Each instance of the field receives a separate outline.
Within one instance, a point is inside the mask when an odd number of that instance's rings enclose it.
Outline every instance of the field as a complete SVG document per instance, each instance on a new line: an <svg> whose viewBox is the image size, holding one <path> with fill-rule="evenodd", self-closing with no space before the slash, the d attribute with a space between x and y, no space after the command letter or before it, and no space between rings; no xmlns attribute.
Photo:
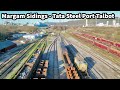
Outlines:
<svg viewBox="0 0 120 90"><path fill-rule="evenodd" d="M51 29L57 31L63 31L64 30L68 32L77 32L75 31L81 32L88 33L97 37L101 37L106 39L118 42L120 42L120 27L86 27L72 26L54 26L56 27L52 27Z"/></svg>
<svg viewBox="0 0 120 90"><path fill-rule="evenodd" d="M80 28L79 31L88 33L97 37L102 37L109 40L120 42L120 27L86 27L84 28Z"/></svg>

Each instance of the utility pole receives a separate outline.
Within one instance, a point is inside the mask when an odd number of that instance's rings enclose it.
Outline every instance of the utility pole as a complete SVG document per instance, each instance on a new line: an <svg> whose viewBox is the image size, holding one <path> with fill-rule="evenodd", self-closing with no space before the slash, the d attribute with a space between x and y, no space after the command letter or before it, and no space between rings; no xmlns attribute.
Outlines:
<svg viewBox="0 0 120 90"><path fill-rule="evenodd" d="M97 17L96 19L96 27L97 25Z"/></svg>
<svg viewBox="0 0 120 90"><path fill-rule="evenodd" d="M120 26L119 21L119 16L118 19L118 23Z"/></svg>
<svg viewBox="0 0 120 90"><path fill-rule="evenodd" d="M88 24L88 20L86 18L86 25L85 25L87 28Z"/></svg>

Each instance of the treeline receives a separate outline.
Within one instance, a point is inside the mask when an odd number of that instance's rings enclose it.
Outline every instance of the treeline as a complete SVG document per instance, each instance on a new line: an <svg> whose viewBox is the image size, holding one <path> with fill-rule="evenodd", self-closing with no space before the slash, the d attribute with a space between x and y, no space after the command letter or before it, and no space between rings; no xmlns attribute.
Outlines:
<svg viewBox="0 0 120 90"><path fill-rule="evenodd" d="M25 32L30 32L28 33L33 32L38 29L36 28L38 27L30 26L21 26L7 25L0 25L0 40L4 40L8 38L11 33Z"/></svg>

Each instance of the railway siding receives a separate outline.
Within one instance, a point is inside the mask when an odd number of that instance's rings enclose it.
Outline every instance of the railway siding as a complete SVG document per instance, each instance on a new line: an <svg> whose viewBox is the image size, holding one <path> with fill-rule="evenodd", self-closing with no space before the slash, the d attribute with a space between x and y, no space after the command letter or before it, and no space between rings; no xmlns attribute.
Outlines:
<svg viewBox="0 0 120 90"><path fill-rule="evenodd" d="M110 60L105 59L105 58L100 56L95 53L93 53L93 50L89 50L86 48L85 48L83 44L77 41L76 43L75 39L69 38L69 40L71 40L74 45L79 51L82 55L88 57L92 57L96 62L96 63L92 69L93 72L94 70L93 69L97 70L102 76L104 78L120 78L119 75L119 71L118 73L119 69L118 71L114 70L115 68L118 69L116 68L120 69L115 65L114 66L114 62L113 64ZM88 62L90 64L91 66L90 62ZM91 60L87 60L89 61ZM101 68L102 67L104 68ZM95 72L94 73L95 75Z"/></svg>
<svg viewBox="0 0 120 90"><path fill-rule="evenodd" d="M61 40L60 36L57 41L58 45L57 43L57 49L58 57L58 61L59 69L60 79L67 79L65 66L64 61L64 59L62 53L62 49L60 45Z"/></svg>
<svg viewBox="0 0 120 90"><path fill-rule="evenodd" d="M31 57L34 52L37 48L40 43L39 41L38 43L36 43L34 47L31 49L27 51L26 55L27 56L23 58L19 64L15 67L13 69L5 78L6 79L10 79L14 78L14 76L19 70Z"/></svg>

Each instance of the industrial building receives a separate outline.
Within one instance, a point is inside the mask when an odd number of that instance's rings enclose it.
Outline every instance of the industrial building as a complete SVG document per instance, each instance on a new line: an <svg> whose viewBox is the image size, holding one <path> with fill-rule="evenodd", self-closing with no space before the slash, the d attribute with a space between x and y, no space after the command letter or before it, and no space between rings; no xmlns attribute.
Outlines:
<svg viewBox="0 0 120 90"><path fill-rule="evenodd" d="M33 40L38 38L42 38L45 34L46 31L40 31L42 32L31 34L27 34L23 35L23 38L27 40Z"/></svg>
<svg viewBox="0 0 120 90"><path fill-rule="evenodd" d="M26 34L28 35L24 35L23 38L33 40L37 37L33 34Z"/></svg>
<svg viewBox="0 0 120 90"><path fill-rule="evenodd" d="M32 40L43 37L44 33L41 32L40 34L36 33L37 34L28 34L23 36L23 38L27 39L28 41L28 39L31 40Z"/></svg>
<svg viewBox="0 0 120 90"><path fill-rule="evenodd" d="M16 44L9 40L7 40L3 42L0 42L0 53L5 52L8 50L9 50L17 46Z"/></svg>

